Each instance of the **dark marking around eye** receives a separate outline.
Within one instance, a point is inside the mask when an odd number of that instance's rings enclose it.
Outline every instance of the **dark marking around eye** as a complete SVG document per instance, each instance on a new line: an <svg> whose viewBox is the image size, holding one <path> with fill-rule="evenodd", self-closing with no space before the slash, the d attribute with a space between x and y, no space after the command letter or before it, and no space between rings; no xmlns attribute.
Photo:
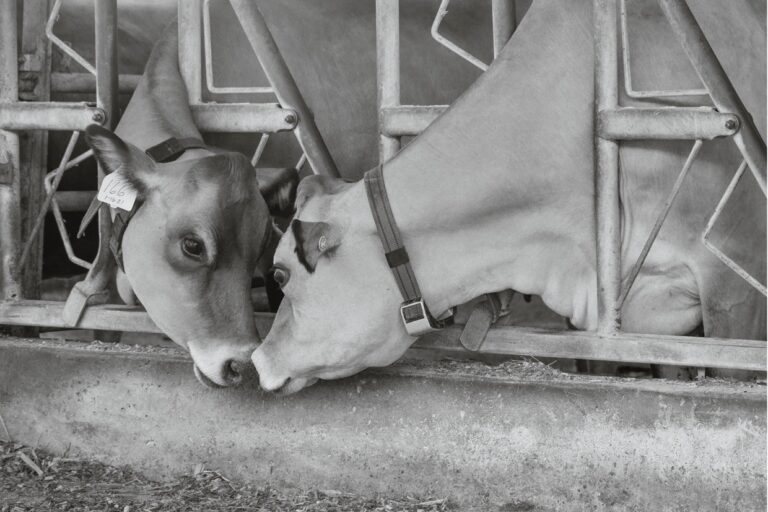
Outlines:
<svg viewBox="0 0 768 512"><path fill-rule="evenodd" d="M311 275L315 270L315 266L310 264L304 249L305 240L299 223L295 222L291 222L291 232L293 233L295 240L295 252L300 263Z"/></svg>

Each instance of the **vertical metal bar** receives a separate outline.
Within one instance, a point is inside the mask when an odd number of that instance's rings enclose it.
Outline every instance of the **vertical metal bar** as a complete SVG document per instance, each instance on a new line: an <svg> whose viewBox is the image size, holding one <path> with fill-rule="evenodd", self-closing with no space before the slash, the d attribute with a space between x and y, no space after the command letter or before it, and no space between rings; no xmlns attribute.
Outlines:
<svg viewBox="0 0 768 512"><path fill-rule="evenodd" d="M516 10L516 0L492 0L491 4L492 8L493 54L495 58L510 38L514 31L517 25Z"/></svg>
<svg viewBox="0 0 768 512"><path fill-rule="evenodd" d="M21 292L17 277L17 259L20 246L19 157L20 148L18 135L12 132L0 131L0 290L2 299L21 299ZM18 101L17 0L0 0L0 104Z"/></svg>
<svg viewBox="0 0 768 512"><path fill-rule="evenodd" d="M104 127L114 129L117 124L118 110L118 71L117 48L117 9L116 0L100 0L95 3L95 57L97 74L96 79L96 88L97 106L105 111L107 117ZM111 234L111 219L107 209L101 209L99 213L99 225L100 245L96 259L89 275L102 274L111 260L108 244ZM99 166L98 173L99 187L104 177L104 170ZM103 278L98 281L105 280L104 287L107 281Z"/></svg>
<svg viewBox="0 0 768 512"><path fill-rule="evenodd" d="M107 128L112 129L116 127L119 113L118 104L119 97L118 84L117 5L117 0L100 0L95 3L95 55L97 75L96 91L97 105L105 111L107 119L103 125Z"/></svg>
<svg viewBox="0 0 768 512"><path fill-rule="evenodd" d="M202 19L201 0L178 0L178 47L180 72L185 83L190 104L199 104L202 100L202 46L201 42L202 26Z"/></svg>
<svg viewBox="0 0 768 512"><path fill-rule="evenodd" d="M614 334L618 332L620 324L620 314L618 304L621 282L621 245L619 191L619 147L617 141L600 138L595 130L595 168L596 202L598 331L602 334ZM617 0L594 0L595 84L595 115L604 110L615 109L618 105Z"/></svg>
<svg viewBox="0 0 768 512"><path fill-rule="evenodd" d="M107 118L104 124L105 128L114 129L117 123L118 109L118 91L117 34L117 11L116 0L100 0L95 3L95 56L97 73L96 78L96 88L97 106L105 111ZM99 213L99 225L100 245L96 259L89 275L100 274L111 261L108 244L111 234L111 220L108 210L102 208ZM100 186L104 176L104 170L99 167L98 172L98 182Z"/></svg>
<svg viewBox="0 0 768 512"><path fill-rule="evenodd" d="M377 52L377 97L380 135L379 140L379 151L380 163L383 163L393 157L400 150L400 138L381 134L383 124L383 108L400 106L400 80L399 17L399 0L376 0L376 30Z"/></svg>
<svg viewBox="0 0 768 512"><path fill-rule="evenodd" d="M97 105L105 111L107 119L104 125L112 129L117 125L118 109L117 17L116 0L100 0L95 3L95 33L96 87ZM115 265L109 249L109 242L111 235L111 218L108 209L100 209L98 218L99 238L99 248L95 259L84 281L76 285L65 308L65 316L68 322L75 325L88 298L98 294L105 300L107 286L114 275ZM98 173L99 186L104 178L104 170L99 166Z"/></svg>
<svg viewBox="0 0 768 512"><path fill-rule="evenodd" d="M755 125L752 117L741 100L685 0L659 0L660 5L673 30L700 79L709 92L713 102L720 112L736 114L741 119L741 127L734 137L734 141L740 150L764 192L766 188L766 146Z"/></svg>
<svg viewBox="0 0 768 512"><path fill-rule="evenodd" d="M265 21L255 2L251 0L229 0L232 6L281 106L295 111L299 118L294 133L312 168L315 173L339 177L339 172L315 123L313 116L283 58Z"/></svg>
<svg viewBox="0 0 768 512"><path fill-rule="evenodd" d="M48 132L44 130L37 130L26 133L20 140L20 200L24 207L24 213L21 217L20 231L21 240L28 246L26 261L23 255L18 264L23 295L27 299L35 299L39 298L43 258L43 236L33 234L40 229L35 227L36 217L41 210L41 204L45 195L44 178L47 172ZM25 96L25 100L50 101L51 73L51 43L45 36L45 28L48 17L50 4L49 0L33 0L23 2L22 18L20 83L30 82L35 84L33 90Z"/></svg>

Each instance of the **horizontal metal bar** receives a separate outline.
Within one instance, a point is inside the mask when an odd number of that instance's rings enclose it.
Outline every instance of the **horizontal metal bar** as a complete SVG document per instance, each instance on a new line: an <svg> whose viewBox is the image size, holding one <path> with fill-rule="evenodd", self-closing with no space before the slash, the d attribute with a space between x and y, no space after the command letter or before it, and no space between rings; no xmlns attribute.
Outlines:
<svg viewBox="0 0 768 512"><path fill-rule="evenodd" d="M662 10L701 81L708 90L714 104L720 112L733 113L739 116L742 126L734 138L735 143L748 163L749 167L764 192L766 188L766 145L760 134L750 113L746 108L733 85L685 0L658 0ZM756 112L755 115L763 115L763 112Z"/></svg>
<svg viewBox="0 0 768 512"><path fill-rule="evenodd" d="M57 191L54 196L54 198L61 212L85 212L89 206L96 194L96 191Z"/></svg>
<svg viewBox="0 0 768 512"><path fill-rule="evenodd" d="M524 355L538 357L598 360L633 363L644 363L766 371L766 341L656 335L647 335L624 333L608 336L601 336L594 332L574 331L556 331L541 329L504 326L491 328L479 352L503 355ZM458 326L427 335L416 342L414 348L432 349L460 353L465 353L458 340L460 330Z"/></svg>
<svg viewBox="0 0 768 512"><path fill-rule="evenodd" d="M670 107L653 109L639 108L620 108L612 110L603 110L598 113L598 133L601 138L615 140L664 139L683 140L709 140L719 137L732 136L739 130L740 124L738 116L731 114L719 113L710 108L692 108Z"/></svg>
<svg viewBox="0 0 768 512"><path fill-rule="evenodd" d="M198 128L204 132L251 133L270 133L294 130L299 117L293 110L281 108L275 103L205 103L190 105L194 120Z"/></svg>
<svg viewBox="0 0 768 512"><path fill-rule="evenodd" d="M83 130L90 124L103 124L106 120L105 110L82 103L58 102L16 102L14 103L0 104L0 128L8 130L57 130L68 131Z"/></svg>
<svg viewBox="0 0 768 512"><path fill-rule="evenodd" d="M115 304L90 306L86 308L77 326L78 329L88 329L133 332L158 333L162 332L143 309L135 307ZM35 300L23 301L0 301L0 325L33 325L42 327L73 328L63 318L64 302ZM267 313L254 313L254 317L258 331L265 335L271 326L274 315Z"/></svg>
<svg viewBox="0 0 768 512"><path fill-rule="evenodd" d="M380 130L382 134L392 137L413 135L417 135L424 131L435 119L448 109L448 105L427 105L423 106L405 105L400 106L386 107L381 109L380 119L381 125Z"/></svg>
<svg viewBox="0 0 768 512"><path fill-rule="evenodd" d="M701 367L712 367L766 371L766 341L632 334L626 333L610 336L601 336L593 332L573 331L558 331L504 326L491 328L480 352L492 354L601 360L621 362L667 364ZM134 307L116 305L90 306L86 310L77 328L157 333L161 332L145 312ZM16 302L0 302L0 324L15 325L35 325L43 327L71 327L62 320L63 303L50 301L20 301ZM458 339L461 332L460 325L425 336L417 341L414 348L466 353ZM263 335L269 331L274 315L269 313L254 313L257 330Z"/></svg>
<svg viewBox="0 0 768 512"><path fill-rule="evenodd" d="M96 87L96 77L88 73L51 73L51 86L52 92L65 93L85 93L83 94L95 93ZM135 74L120 74L118 77L118 89L120 93L127 94L132 93L138 85L141 75ZM23 90L26 90L26 84Z"/></svg>

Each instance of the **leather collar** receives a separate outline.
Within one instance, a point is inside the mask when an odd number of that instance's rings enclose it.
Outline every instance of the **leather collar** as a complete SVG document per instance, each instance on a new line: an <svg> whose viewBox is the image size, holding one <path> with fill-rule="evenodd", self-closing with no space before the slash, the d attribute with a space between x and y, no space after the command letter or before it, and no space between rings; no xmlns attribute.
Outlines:
<svg viewBox="0 0 768 512"><path fill-rule="evenodd" d="M424 301L400 233L393 215L386 190L383 173L383 166L379 165L365 174L364 181L369 204L379 237L385 253L386 260L393 274L397 285L404 300L400 308L401 318L409 334L413 336L417 336L441 329L453 323L453 310L449 310L446 317L439 319L434 318Z"/></svg>

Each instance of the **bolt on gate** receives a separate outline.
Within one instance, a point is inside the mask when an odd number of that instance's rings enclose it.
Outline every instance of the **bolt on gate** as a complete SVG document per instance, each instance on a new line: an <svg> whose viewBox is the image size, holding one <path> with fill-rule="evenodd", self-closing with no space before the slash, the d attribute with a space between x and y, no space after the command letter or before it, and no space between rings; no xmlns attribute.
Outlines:
<svg viewBox="0 0 768 512"><path fill-rule="evenodd" d="M599 306L599 328L597 333L506 327L491 328L480 350L487 353L758 370L765 371L765 341L629 334L620 331L621 306L702 143L714 137L731 136L745 157L702 236L702 242L720 259L765 294L765 288L708 241L707 235L737 182L748 167L765 193L765 145L684 0L658 0L706 89L683 91L634 91L631 81L624 0L594 0L595 41L597 242ZM87 157L90 152L71 158L78 131L95 122L110 127L116 126L118 91L132 91L139 77L117 74L117 0L95 1L96 63L91 65L54 35L53 28L62 0L24 2L23 59L20 82L17 40L17 1L0 0L0 287L0 324L142 332L160 332L146 314L138 308L104 303L112 263L107 246L111 222L108 215L99 215L100 249L93 263L77 259L64 235L63 240L70 258L90 270L86 279L74 287L66 303L25 299L24 291L34 289L40 279L41 255L38 235L43 216L50 205L63 235L59 200L69 196L55 191L63 173ZM297 168L307 161L316 173L338 176L338 172L306 105L254 1L229 0L271 86L232 90L214 85L211 63L210 0L178 0L179 60L195 122L203 132L254 132L262 134L252 159L255 166L271 132L293 130L304 152ZM626 283L622 287L619 232L618 141L635 139L694 139L690 155ZM400 136L419 135L448 105L400 105L399 0L376 0L377 80L381 162L393 157L400 148ZM709 95L717 108L628 109L618 106L618 33L617 12L623 28L624 81L628 96ZM494 57L511 36L516 26L515 0L491 0ZM34 184L34 175L44 175L46 130L74 131L60 166L41 183ZM279 103L202 103L203 62L210 92L273 92ZM438 33L451 0L441 0L431 31L434 40L484 71L489 66ZM420 338L416 347L461 352L457 327ZM89 73L50 73L50 43L54 43ZM96 105L49 101L51 91L91 91L95 85ZM31 212L40 211L35 219L21 219L20 192L31 183L36 187ZM44 150L22 152L18 132L36 130L31 143ZM273 315L255 312L257 329L268 331ZM27 54L27 39L35 40L34 52ZM88 193L77 202L88 204L93 193ZM30 70L38 75L30 82Z"/></svg>

